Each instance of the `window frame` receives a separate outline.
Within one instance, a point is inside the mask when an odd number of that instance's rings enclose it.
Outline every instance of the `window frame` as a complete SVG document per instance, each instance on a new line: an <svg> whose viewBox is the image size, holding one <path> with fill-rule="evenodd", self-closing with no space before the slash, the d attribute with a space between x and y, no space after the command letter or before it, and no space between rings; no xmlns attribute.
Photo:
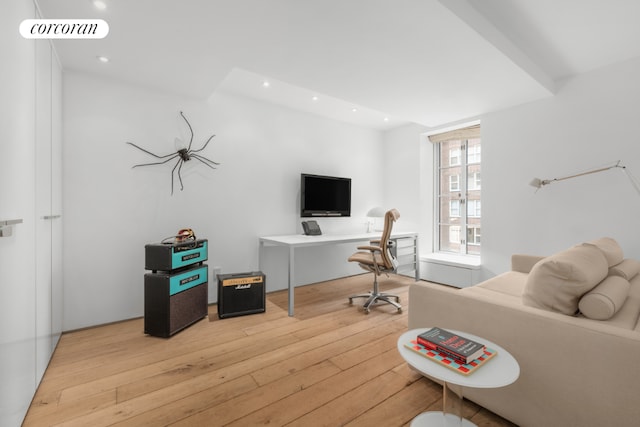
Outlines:
<svg viewBox="0 0 640 427"><path fill-rule="evenodd" d="M477 138L461 138L452 140L460 143L460 150L444 145L447 141L434 143L435 197L434 252L479 256L481 249L481 173L481 138ZM457 243L453 242L449 245L441 240L445 238L449 242L455 233L442 230L442 227L448 227L448 231L454 227L458 227L458 233L460 237L459 251L451 250ZM443 157L442 150L449 149L449 160L447 165L442 165ZM458 195L447 194L441 185L444 178L448 180L447 187L450 193L458 193ZM444 223L442 217L445 213L445 209L449 214L449 219L453 218L457 221ZM446 169L459 168L461 174L445 173ZM479 198L470 198L470 191L479 193ZM478 139L478 143L472 144L470 149L469 141ZM452 203L458 203L457 213L453 208ZM452 183L457 180L457 188L452 187ZM479 166L471 170L470 166ZM441 233L447 232L448 236ZM460 155L454 156L454 152ZM457 179L452 178L457 175Z"/></svg>

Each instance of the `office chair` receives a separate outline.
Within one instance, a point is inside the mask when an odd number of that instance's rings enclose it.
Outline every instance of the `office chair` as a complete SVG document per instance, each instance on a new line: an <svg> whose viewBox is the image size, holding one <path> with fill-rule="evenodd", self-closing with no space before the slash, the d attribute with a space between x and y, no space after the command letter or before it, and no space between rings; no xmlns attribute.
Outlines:
<svg viewBox="0 0 640 427"><path fill-rule="evenodd" d="M373 290L365 294L354 295L349 297L349 303L352 304L354 298L367 298L363 306L366 314L369 314L371 306L380 301L390 304L396 307L399 313L402 311L398 296L379 292L377 277L383 273L387 274L394 271L397 266L397 262L391 253L392 242L389 239L394 222L401 216L396 209L392 209L386 212L385 219L384 228L380 239L370 241L370 245L357 247L359 251L355 253L348 258L348 262L357 262L361 268L374 273L374 277ZM395 298L395 302L390 299Z"/></svg>

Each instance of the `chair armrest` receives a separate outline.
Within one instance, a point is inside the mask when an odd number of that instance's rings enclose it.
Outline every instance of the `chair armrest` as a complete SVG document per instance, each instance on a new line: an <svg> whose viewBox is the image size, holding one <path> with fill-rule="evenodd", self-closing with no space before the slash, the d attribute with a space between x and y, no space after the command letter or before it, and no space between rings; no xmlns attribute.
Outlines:
<svg viewBox="0 0 640 427"><path fill-rule="evenodd" d="M368 245L364 246L358 246L357 249L362 250L368 250L374 252L381 252L381 248L378 246L373 246Z"/></svg>
<svg viewBox="0 0 640 427"><path fill-rule="evenodd" d="M372 244L376 244L380 247L381 239L373 239L375 240L370 240L371 245ZM396 243L392 240L389 240L387 244L388 247L393 247L395 244Z"/></svg>

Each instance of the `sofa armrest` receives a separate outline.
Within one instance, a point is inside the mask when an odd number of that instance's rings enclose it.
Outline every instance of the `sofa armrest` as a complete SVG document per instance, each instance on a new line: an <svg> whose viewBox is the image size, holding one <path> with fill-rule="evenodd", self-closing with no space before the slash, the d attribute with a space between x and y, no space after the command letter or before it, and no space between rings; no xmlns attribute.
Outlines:
<svg viewBox="0 0 640 427"><path fill-rule="evenodd" d="M523 273L529 273L535 264L546 257L541 256L518 254L514 254L511 258L511 270Z"/></svg>

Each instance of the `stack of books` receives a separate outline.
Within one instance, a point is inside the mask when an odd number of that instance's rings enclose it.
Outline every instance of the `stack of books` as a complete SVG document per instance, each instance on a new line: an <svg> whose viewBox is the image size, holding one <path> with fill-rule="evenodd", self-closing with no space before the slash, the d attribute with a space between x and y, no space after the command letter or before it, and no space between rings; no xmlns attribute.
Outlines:
<svg viewBox="0 0 640 427"><path fill-rule="evenodd" d="M434 327L420 334L416 338L405 344L406 347L434 361L438 362L463 374L469 374L496 354L495 350L488 348L483 344L442 328Z"/></svg>
<svg viewBox="0 0 640 427"><path fill-rule="evenodd" d="M447 355L459 364L467 364L481 356L486 348L485 345L453 333L441 328L435 327L417 336L417 342L426 348L432 350L436 350Z"/></svg>

